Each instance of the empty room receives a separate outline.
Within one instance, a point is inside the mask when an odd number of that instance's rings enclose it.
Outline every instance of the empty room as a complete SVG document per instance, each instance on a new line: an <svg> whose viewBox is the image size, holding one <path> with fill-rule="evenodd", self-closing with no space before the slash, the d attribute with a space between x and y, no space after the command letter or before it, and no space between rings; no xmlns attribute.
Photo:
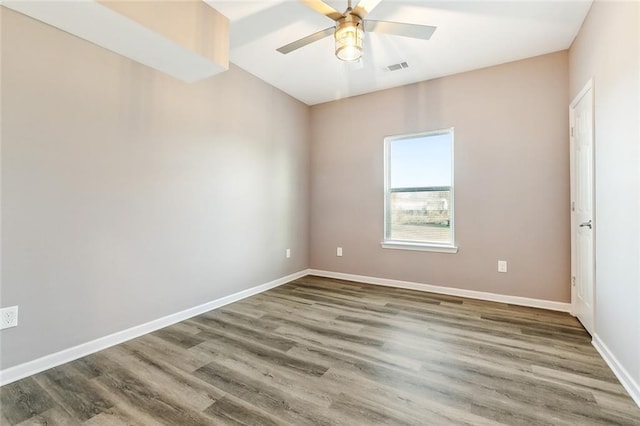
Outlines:
<svg viewBox="0 0 640 426"><path fill-rule="evenodd" d="M610 0L486 1L374 0L306 1L284 0L58 1L2 0L0 12L0 425L640 425L640 2Z"/></svg>

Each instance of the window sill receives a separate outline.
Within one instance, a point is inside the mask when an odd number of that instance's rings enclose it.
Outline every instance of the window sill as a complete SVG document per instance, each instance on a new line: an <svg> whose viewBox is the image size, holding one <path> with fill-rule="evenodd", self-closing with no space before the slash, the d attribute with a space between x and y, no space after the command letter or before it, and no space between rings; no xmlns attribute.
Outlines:
<svg viewBox="0 0 640 426"><path fill-rule="evenodd" d="M382 248L419 251L438 252L443 253L452 253L454 254L458 252L458 247L451 245L441 245L422 243L415 243L399 241L385 241L380 243Z"/></svg>

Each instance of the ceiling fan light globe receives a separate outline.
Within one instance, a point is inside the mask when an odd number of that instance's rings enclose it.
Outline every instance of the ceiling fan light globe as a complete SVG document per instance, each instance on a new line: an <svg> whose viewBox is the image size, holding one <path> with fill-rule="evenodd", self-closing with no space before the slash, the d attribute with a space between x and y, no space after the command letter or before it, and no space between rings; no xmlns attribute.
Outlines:
<svg viewBox="0 0 640 426"><path fill-rule="evenodd" d="M334 35L335 41L335 54L340 60L347 61L357 61L362 55L364 37L364 33L361 22L358 18L357 20L351 21L343 21L339 23Z"/></svg>
<svg viewBox="0 0 640 426"><path fill-rule="evenodd" d="M336 50L336 55L340 60L349 62L356 61L360 59L362 55L362 50L356 46L344 46Z"/></svg>

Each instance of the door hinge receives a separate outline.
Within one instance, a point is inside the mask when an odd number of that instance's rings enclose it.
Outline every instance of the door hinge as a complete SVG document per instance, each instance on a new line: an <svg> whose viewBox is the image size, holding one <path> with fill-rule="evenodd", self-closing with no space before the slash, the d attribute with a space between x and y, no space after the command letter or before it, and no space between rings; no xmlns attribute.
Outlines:
<svg viewBox="0 0 640 426"><path fill-rule="evenodd" d="M575 201L572 201L571 204L571 211L574 212L575 210Z"/></svg>
<svg viewBox="0 0 640 426"><path fill-rule="evenodd" d="M570 132L571 137L575 136L574 135L574 127L571 127Z"/></svg>
<svg viewBox="0 0 640 426"><path fill-rule="evenodd" d="M575 287L576 283L576 277L574 276L572 276L572 286Z"/></svg>

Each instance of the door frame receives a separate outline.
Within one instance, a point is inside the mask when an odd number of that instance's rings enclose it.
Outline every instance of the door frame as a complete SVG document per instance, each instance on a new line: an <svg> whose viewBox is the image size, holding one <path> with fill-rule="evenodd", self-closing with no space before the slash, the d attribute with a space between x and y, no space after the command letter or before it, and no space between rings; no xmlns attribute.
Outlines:
<svg viewBox="0 0 640 426"><path fill-rule="evenodd" d="M596 142L595 135L595 106L593 78L590 78L585 85L570 103L569 110L570 148L570 204L569 209L570 213L571 241L571 314L576 317L576 311L575 307L576 299L576 289L575 285L576 269L576 255L577 219L574 213L576 188L576 183L574 146L575 142L573 132L575 117L574 109L587 93L591 98L592 104L591 113L592 119L591 123L592 145L592 161L593 167L591 183L593 191L592 203L593 227L592 237L593 251L593 258L592 262L593 272L593 290L592 317L593 321L592 325L594 334L596 327L596 314L595 310L597 281L596 280L596 253L595 248L596 236L595 231L597 226L595 206L596 194L595 177L596 173L595 168L596 164L595 147Z"/></svg>

